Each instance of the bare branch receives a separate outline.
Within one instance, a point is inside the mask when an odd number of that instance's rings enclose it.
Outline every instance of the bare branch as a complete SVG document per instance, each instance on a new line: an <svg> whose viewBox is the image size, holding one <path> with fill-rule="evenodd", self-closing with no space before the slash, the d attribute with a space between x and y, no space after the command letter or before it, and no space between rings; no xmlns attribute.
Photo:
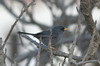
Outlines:
<svg viewBox="0 0 100 66"><path fill-rule="evenodd" d="M72 58L75 47L76 47L77 41L80 35L80 31L81 27L80 28L81 22L80 24L81 20L81 14L79 10L77 9L79 8L76 8L79 14L78 19L78 24L75 31L75 38L69 52L69 66L71 66L72 63L70 63L74 60Z"/></svg>
<svg viewBox="0 0 100 66"><path fill-rule="evenodd" d="M0 48L1 49L3 49L5 46L7 41L13 30L15 26L21 17L28 8L30 6L34 3L34 1L32 2L24 8L23 9L22 11L12 26L4 42L2 48Z"/></svg>
<svg viewBox="0 0 100 66"><path fill-rule="evenodd" d="M84 15L88 28L89 31L92 36L93 33L93 29L96 28L96 27L93 20L90 7L90 0L80 0L80 10L83 15Z"/></svg>
<svg viewBox="0 0 100 66"><path fill-rule="evenodd" d="M53 51L53 53L55 56L68 57L69 57L69 54L66 53L61 51ZM27 39L33 43L38 47L39 47L39 43L38 43L34 40L29 37L30 36L23 35L23 37ZM73 56L71 57L75 60L78 60L79 61L83 59L81 57ZM48 50L48 48L45 44L41 44L41 48L45 50Z"/></svg>
<svg viewBox="0 0 100 66"><path fill-rule="evenodd" d="M0 64L1 66L5 66L5 55L2 48L1 50L0 48ZM2 38L0 36L0 47L2 47Z"/></svg>
<svg viewBox="0 0 100 66"><path fill-rule="evenodd" d="M42 37L40 37L39 41L40 39L40 44L38 50L39 48L37 58L37 62L36 66L40 66L40 60L39 62L40 59L41 49Z"/></svg>
<svg viewBox="0 0 100 66"><path fill-rule="evenodd" d="M66 57L64 57L64 62L63 60L62 66L64 66L65 60L66 62Z"/></svg>
<svg viewBox="0 0 100 66"><path fill-rule="evenodd" d="M53 56L52 45L51 46L52 42L51 44L52 40L52 30L50 30L49 42L48 45L50 52L50 58L51 66L53 66Z"/></svg>
<svg viewBox="0 0 100 66"><path fill-rule="evenodd" d="M100 59L96 60L92 60L84 61L85 62L81 61L83 62L74 63L76 66L81 65L88 63L96 63L100 61Z"/></svg>
<svg viewBox="0 0 100 66"><path fill-rule="evenodd" d="M95 22L93 20L90 7L90 0L81 0L80 3L81 3L80 6L81 13L84 15L87 25L88 29L89 32L92 36L89 46L88 50L84 58L83 57L83 61L90 59L92 59L97 51L98 48L100 44L100 37L98 32L96 28Z"/></svg>

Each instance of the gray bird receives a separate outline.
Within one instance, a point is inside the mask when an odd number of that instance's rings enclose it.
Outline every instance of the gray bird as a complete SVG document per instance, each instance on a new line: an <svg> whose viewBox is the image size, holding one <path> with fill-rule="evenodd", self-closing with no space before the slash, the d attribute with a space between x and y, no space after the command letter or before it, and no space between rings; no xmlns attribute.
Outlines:
<svg viewBox="0 0 100 66"><path fill-rule="evenodd" d="M17 33L22 34L31 35L37 38L38 39L40 39L40 36L42 38L42 42L46 45L48 46L49 38L50 40L50 34L52 38L51 41L51 43L52 47L56 47L57 45L58 43L59 45L59 41L63 38L61 38L63 35L64 31L68 30L69 29L63 26L56 26L48 30L35 34L23 32L19 32Z"/></svg>

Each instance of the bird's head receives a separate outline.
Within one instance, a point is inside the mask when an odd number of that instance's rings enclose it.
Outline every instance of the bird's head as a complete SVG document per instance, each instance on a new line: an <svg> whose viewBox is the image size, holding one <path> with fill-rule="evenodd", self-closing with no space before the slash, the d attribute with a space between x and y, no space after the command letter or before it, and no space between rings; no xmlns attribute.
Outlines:
<svg viewBox="0 0 100 66"><path fill-rule="evenodd" d="M54 35L58 35L63 33L65 31L69 29L63 26L56 26L52 28L52 32Z"/></svg>
<svg viewBox="0 0 100 66"><path fill-rule="evenodd" d="M56 26L54 27L53 27L52 31L56 31L59 32L59 31L63 32L69 29L63 26Z"/></svg>

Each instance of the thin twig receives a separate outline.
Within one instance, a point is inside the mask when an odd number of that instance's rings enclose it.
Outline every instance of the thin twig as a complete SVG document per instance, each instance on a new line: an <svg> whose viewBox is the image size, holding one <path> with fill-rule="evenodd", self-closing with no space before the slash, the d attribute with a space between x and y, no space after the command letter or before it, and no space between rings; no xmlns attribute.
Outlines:
<svg viewBox="0 0 100 66"><path fill-rule="evenodd" d="M5 55L3 49L0 49L0 64L1 66L5 66ZM1 46L2 43L2 38L0 36L0 48L2 45Z"/></svg>
<svg viewBox="0 0 100 66"><path fill-rule="evenodd" d="M42 37L40 37L40 44L38 50L37 61L37 65L35 66L40 66L40 59L41 49Z"/></svg>
<svg viewBox="0 0 100 66"><path fill-rule="evenodd" d="M22 10L20 14L14 23L11 27L11 28L3 44L3 45L0 49L4 49L5 46L9 37L11 34L15 26L21 17L24 13L25 11L26 13L26 11L34 2L35 1L32 2L24 8Z"/></svg>
<svg viewBox="0 0 100 66"><path fill-rule="evenodd" d="M96 60L92 60L84 61L76 63L74 63L76 66L81 65L88 63L96 63L100 61L100 59Z"/></svg>
<svg viewBox="0 0 100 66"><path fill-rule="evenodd" d="M49 42L48 44L50 52L50 58L51 66L53 66L53 56L52 45L51 46L52 42L51 44L52 40L52 28L50 31Z"/></svg>
<svg viewBox="0 0 100 66"><path fill-rule="evenodd" d="M53 55L58 56L65 57L69 57L69 54L61 51L56 50L58 51L53 51ZM35 44L38 48L39 47L39 43L34 40L28 36L26 35L21 36L23 37ZM82 57L74 56L74 55L71 57L75 60L77 60L81 61L82 59ZM41 44L41 48L44 50L48 50L48 48L45 44Z"/></svg>
<svg viewBox="0 0 100 66"><path fill-rule="evenodd" d="M78 36L78 33L75 31L77 34L75 37L75 40L74 40L69 52L69 55L68 59L69 57L68 61L69 61L68 65L71 66L71 63L73 59L72 58L74 50L75 49Z"/></svg>
<svg viewBox="0 0 100 66"><path fill-rule="evenodd" d="M76 30L75 30L75 40L73 41L73 43L70 49L70 51L69 51L69 59L68 60L69 61L69 65L71 66L71 63L73 59L72 58L73 57L73 53L77 43L77 40L80 34L80 20L78 21L78 27L76 28ZM80 19L80 18L79 18Z"/></svg>
<svg viewBox="0 0 100 66"><path fill-rule="evenodd" d="M63 60L62 66L64 66L66 59L66 57L64 57L64 62Z"/></svg>
<svg viewBox="0 0 100 66"><path fill-rule="evenodd" d="M68 58L69 64L67 65L71 66L72 63L71 62L73 61L72 56L73 58L73 53L76 46L78 37L79 37L80 33L81 25L80 27L81 22L80 24L81 20L81 15L78 9L79 8L76 8L78 13L79 13L78 20L78 25L75 31L75 38L69 52L69 60Z"/></svg>

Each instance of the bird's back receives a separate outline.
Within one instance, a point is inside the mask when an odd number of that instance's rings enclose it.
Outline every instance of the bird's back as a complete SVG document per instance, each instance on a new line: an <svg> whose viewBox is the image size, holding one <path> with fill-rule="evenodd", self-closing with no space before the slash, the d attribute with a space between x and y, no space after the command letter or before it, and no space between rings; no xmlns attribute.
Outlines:
<svg viewBox="0 0 100 66"><path fill-rule="evenodd" d="M39 37L44 38L48 38L50 34L50 31L48 29L47 31L39 32L41 33L34 34L34 38L35 37L39 39L41 38Z"/></svg>

